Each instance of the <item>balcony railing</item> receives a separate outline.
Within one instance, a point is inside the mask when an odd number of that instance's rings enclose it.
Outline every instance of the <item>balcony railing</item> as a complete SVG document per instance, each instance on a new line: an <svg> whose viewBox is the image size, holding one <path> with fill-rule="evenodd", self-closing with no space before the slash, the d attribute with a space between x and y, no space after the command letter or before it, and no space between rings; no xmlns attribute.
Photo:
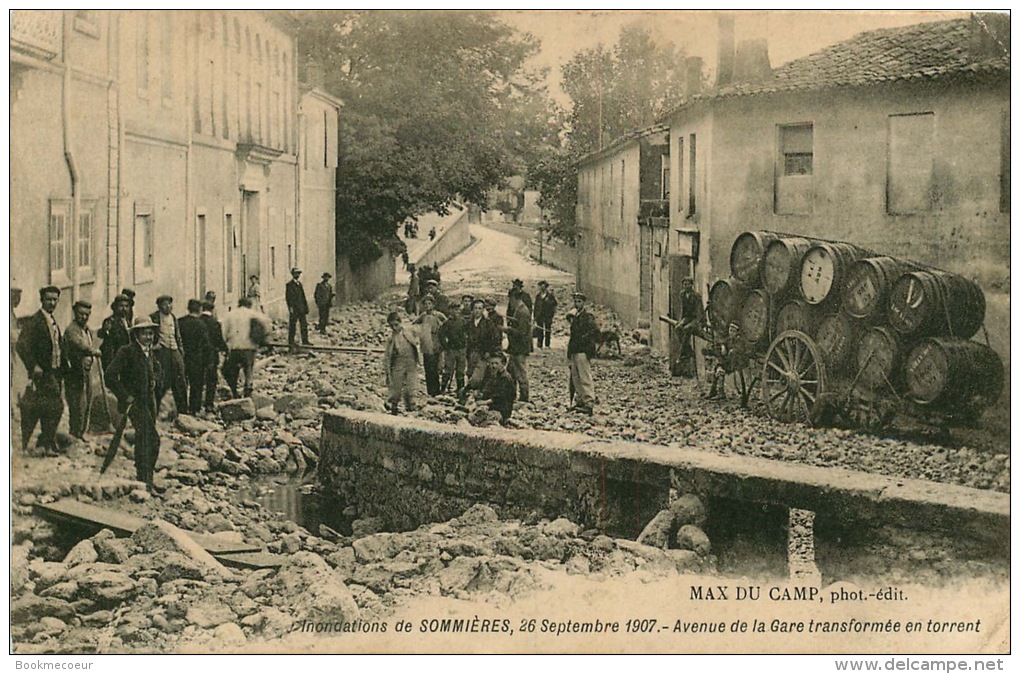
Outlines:
<svg viewBox="0 0 1020 674"><path fill-rule="evenodd" d="M13 51L18 51L34 57L48 60L52 59L61 53L62 26L62 10L13 10L11 14L11 23L10 46Z"/></svg>

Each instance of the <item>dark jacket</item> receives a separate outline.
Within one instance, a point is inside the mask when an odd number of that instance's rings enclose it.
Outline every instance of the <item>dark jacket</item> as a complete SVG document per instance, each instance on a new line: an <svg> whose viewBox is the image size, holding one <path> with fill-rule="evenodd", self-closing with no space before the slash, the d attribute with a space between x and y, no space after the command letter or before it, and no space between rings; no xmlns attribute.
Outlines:
<svg viewBox="0 0 1020 674"><path fill-rule="evenodd" d="M217 353L221 352L226 353L228 348L223 335L221 324L216 317L210 314L202 313L201 318L206 328L212 350L209 357L208 364L216 366L217 362Z"/></svg>
<svg viewBox="0 0 1020 674"><path fill-rule="evenodd" d="M576 315L571 324L567 352L568 357L580 353L585 353L589 358L593 358L596 352L598 333L598 329L594 315L590 312L583 309Z"/></svg>
<svg viewBox="0 0 1020 674"><path fill-rule="evenodd" d="M150 356L146 356L141 346L133 340L129 345L122 347L105 373L107 386L121 404L122 410L126 405L126 399L129 395L137 400L136 405L143 401L147 404L151 413L155 414L155 392L162 384L162 370L155 355L155 351L150 351Z"/></svg>
<svg viewBox="0 0 1020 674"><path fill-rule="evenodd" d="M300 316L309 314L309 309L303 285L298 281L292 279L286 285L286 291L285 295L288 308L291 313Z"/></svg>
<svg viewBox="0 0 1020 674"><path fill-rule="evenodd" d="M476 352L484 354L490 354L501 350L502 340L502 335L489 318L482 317L476 327L473 318L467 320L467 348L469 352Z"/></svg>
<svg viewBox="0 0 1020 674"><path fill-rule="evenodd" d="M122 321L115 316L110 316L105 319L96 335L103 340L100 346L101 358L104 369L109 367L120 348L130 343L130 337L127 320Z"/></svg>
<svg viewBox="0 0 1020 674"><path fill-rule="evenodd" d="M467 345L467 321L458 309L450 315L446 322L441 325L438 332L438 337L440 345L443 350L452 350L465 349Z"/></svg>
<svg viewBox="0 0 1020 674"><path fill-rule="evenodd" d="M188 371L194 373L204 370L215 352L209 338L208 328L200 316L187 315L178 321L178 326L185 351L185 366Z"/></svg>
<svg viewBox="0 0 1020 674"><path fill-rule="evenodd" d="M533 309L533 302L531 297L527 292L522 289L519 293L522 300L530 313ZM512 298L513 291L508 292L508 301L507 318L510 318L514 314Z"/></svg>
<svg viewBox="0 0 1020 674"><path fill-rule="evenodd" d="M150 314L150 320L156 324L154 346L164 345L165 343L162 339L160 327L161 323L161 315L159 310ZM185 352L184 344L182 338L179 322L176 316L171 314L174 322L175 330L175 340L178 348L181 352L182 357Z"/></svg>
<svg viewBox="0 0 1020 674"><path fill-rule="evenodd" d="M54 346L50 335L49 320L41 309L25 321L17 342L16 349L30 375L37 365L45 373L62 374L66 361L63 355L60 344L60 332L58 326L58 340L55 346L60 354L60 366L55 371L52 365L52 359Z"/></svg>
<svg viewBox="0 0 1020 674"><path fill-rule="evenodd" d="M334 294L332 287L328 281L323 280L316 285L314 293L314 301L318 307L331 307L333 302Z"/></svg>
<svg viewBox="0 0 1020 674"><path fill-rule="evenodd" d="M554 316L557 308L558 303L552 292L547 292L544 296L540 293L535 296L534 303L533 314L535 322L550 322Z"/></svg>
<svg viewBox="0 0 1020 674"><path fill-rule="evenodd" d="M524 355L532 353L532 320L530 311L526 305L523 305L511 315L508 310L507 353L518 355Z"/></svg>
<svg viewBox="0 0 1020 674"><path fill-rule="evenodd" d="M677 319L682 327L689 329L700 326L704 323L704 311L703 302L700 294L693 290L689 295L681 295L680 300L680 315Z"/></svg>

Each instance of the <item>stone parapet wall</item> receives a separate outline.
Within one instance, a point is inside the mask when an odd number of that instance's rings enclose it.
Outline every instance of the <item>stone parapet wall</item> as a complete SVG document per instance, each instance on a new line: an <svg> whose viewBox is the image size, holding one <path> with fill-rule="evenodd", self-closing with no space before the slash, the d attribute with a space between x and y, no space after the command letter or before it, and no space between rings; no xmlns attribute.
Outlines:
<svg viewBox="0 0 1020 674"><path fill-rule="evenodd" d="M489 503L504 517L566 517L582 525L624 537L634 537L669 500L670 490L718 499L800 508L816 512L820 519L858 528L892 526L969 538L996 554L1008 555L1009 525L1009 494L759 458L720 455L695 449L597 440L578 434L486 428L464 428L382 414L338 409L327 412L323 419L319 479L325 489L345 504L356 504L362 516L381 516L390 529L405 529L454 517L474 503Z"/></svg>

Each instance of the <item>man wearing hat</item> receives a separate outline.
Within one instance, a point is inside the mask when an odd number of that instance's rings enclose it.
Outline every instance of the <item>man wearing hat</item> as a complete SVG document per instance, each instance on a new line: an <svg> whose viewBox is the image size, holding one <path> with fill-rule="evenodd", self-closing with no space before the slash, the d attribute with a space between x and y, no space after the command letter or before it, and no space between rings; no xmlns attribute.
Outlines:
<svg viewBox="0 0 1020 674"><path fill-rule="evenodd" d="M598 327L594 316L586 307L586 296L580 292L575 292L572 297L576 313L570 324L570 332L567 350L570 367L570 379L575 396L573 410L592 415L595 398L594 384L591 372L590 359L594 357L596 351Z"/></svg>
<svg viewBox="0 0 1020 674"><path fill-rule="evenodd" d="M167 390L171 389L178 413L186 413L188 409L187 387L184 362L184 345L177 317L173 313L173 298L169 295L163 295L157 298L157 311L150 314L150 319L156 326L155 340L153 346L157 353L163 372L162 388L157 393L157 409Z"/></svg>
<svg viewBox="0 0 1020 674"><path fill-rule="evenodd" d="M292 278L286 285L285 297L289 313L288 338L288 345L295 346L296 327L300 322L302 345L311 345L308 335L307 315L309 311L307 300L303 286L300 280L302 270L294 266L291 271Z"/></svg>
<svg viewBox="0 0 1020 674"><path fill-rule="evenodd" d="M219 364L219 353L228 353L228 347L225 341L221 322L213 315L214 305L205 300L202 304L201 319L207 330L211 348L206 364L203 387L204 397L204 408L207 413L213 413L218 382ZM240 307L242 301L250 304L251 300L247 298L241 298L238 303Z"/></svg>
<svg viewBox="0 0 1020 674"><path fill-rule="evenodd" d="M522 279L513 279L511 288L508 292L508 300L507 319L513 318L514 304L512 300L515 295L521 296L522 301L527 307L530 313L533 308L533 304L532 299L528 293L524 290L524 285Z"/></svg>
<svg viewBox="0 0 1020 674"><path fill-rule="evenodd" d="M65 393L69 414L69 433L82 441L89 426L92 399L91 380L91 371L95 358L101 355L88 324L92 308L90 302L78 301L72 306L74 319L64 332L63 345L67 361L67 368L65 376Z"/></svg>
<svg viewBox="0 0 1020 674"><path fill-rule="evenodd" d="M210 360L216 356L211 342L208 328L202 317L202 301L192 298L188 303L188 315L183 317L179 321L181 340L184 347L184 370L188 386L188 410L178 410L195 416L202 410L203 394L207 366Z"/></svg>
<svg viewBox="0 0 1020 674"><path fill-rule="evenodd" d="M56 452L56 430L63 413L62 386L62 371L65 363L61 333L53 313L59 301L60 289L55 286L46 286L39 290L41 309L27 319L19 336L16 349L27 371L30 381L21 402L22 449L26 449L37 424L41 427L37 447L44 451Z"/></svg>
<svg viewBox="0 0 1020 674"><path fill-rule="evenodd" d="M121 294L116 296L110 306L113 314L105 319L96 335L102 340L100 347L102 366L104 370L108 368L117 352L121 347L130 344L130 331L131 321L129 317L131 304L131 300L128 296Z"/></svg>
<svg viewBox="0 0 1020 674"><path fill-rule="evenodd" d="M541 348L550 346L553 319L555 314L558 302L552 292L547 281L543 280L538 282L539 290L535 297L533 314L536 327L536 347Z"/></svg>
<svg viewBox="0 0 1020 674"><path fill-rule="evenodd" d="M154 469L159 454L159 439L156 423L158 406L157 393L163 386L161 365L157 357L154 343L157 326L149 317L136 318L131 328L131 342L118 351L106 372L107 386L117 398L119 410L127 414L135 430L134 457L137 479L145 483L150 491L155 491L153 483Z"/></svg>
<svg viewBox="0 0 1020 674"><path fill-rule="evenodd" d="M330 282L332 275L327 272L322 274L322 279L316 286L314 293L314 300L317 306L319 319L317 328L319 333L325 337L330 312L335 294Z"/></svg>
<svg viewBox="0 0 1020 674"><path fill-rule="evenodd" d="M134 322L134 310L136 293L133 289L127 288L123 288L120 294L126 297L128 302L127 314L129 326Z"/></svg>
<svg viewBox="0 0 1020 674"><path fill-rule="evenodd" d="M435 306L435 310L447 317L450 312L450 300L442 291L440 287L440 280L433 278L427 282L427 294L433 295Z"/></svg>

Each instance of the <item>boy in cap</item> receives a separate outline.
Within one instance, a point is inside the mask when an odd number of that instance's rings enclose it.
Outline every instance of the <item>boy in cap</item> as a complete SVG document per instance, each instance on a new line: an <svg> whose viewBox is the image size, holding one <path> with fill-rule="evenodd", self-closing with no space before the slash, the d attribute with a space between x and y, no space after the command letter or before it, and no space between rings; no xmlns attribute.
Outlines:
<svg viewBox="0 0 1020 674"><path fill-rule="evenodd" d="M76 438L82 441L89 426L92 398L91 383L91 372L94 360L101 355L88 324L92 308L90 303L83 301L76 301L72 307L74 319L64 332L64 349L67 362L67 370L65 376L65 393L69 414L69 433Z"/></svg>
<svg viewBox="0 0 1020 674"><path fill-rule="evenodd" d="M134 455L137 479L146 484L149 491L156 491L153 483L155 466L159 451L159 437L156 425L156 417L158 408L157 393L162 387L162 368L155 354L154 342L157 326L149 317L136 318L131 328L132 342L118 351L106 373L107 386L117 398L119 410L127 414L135 430Z"/></svg>
<svg viewBox="0 0 1020 674"><path fill-rule="evenodd" d="M420 361L421 346L417 334L412 330L404 330L399 312L390 312L386 319L392 333L385 347L383 363L388 391L386 406L387 410L394 414L399 414L399 404L402 398L408 411L415 410L415 393L417 385L417 368Z"/></svg>

